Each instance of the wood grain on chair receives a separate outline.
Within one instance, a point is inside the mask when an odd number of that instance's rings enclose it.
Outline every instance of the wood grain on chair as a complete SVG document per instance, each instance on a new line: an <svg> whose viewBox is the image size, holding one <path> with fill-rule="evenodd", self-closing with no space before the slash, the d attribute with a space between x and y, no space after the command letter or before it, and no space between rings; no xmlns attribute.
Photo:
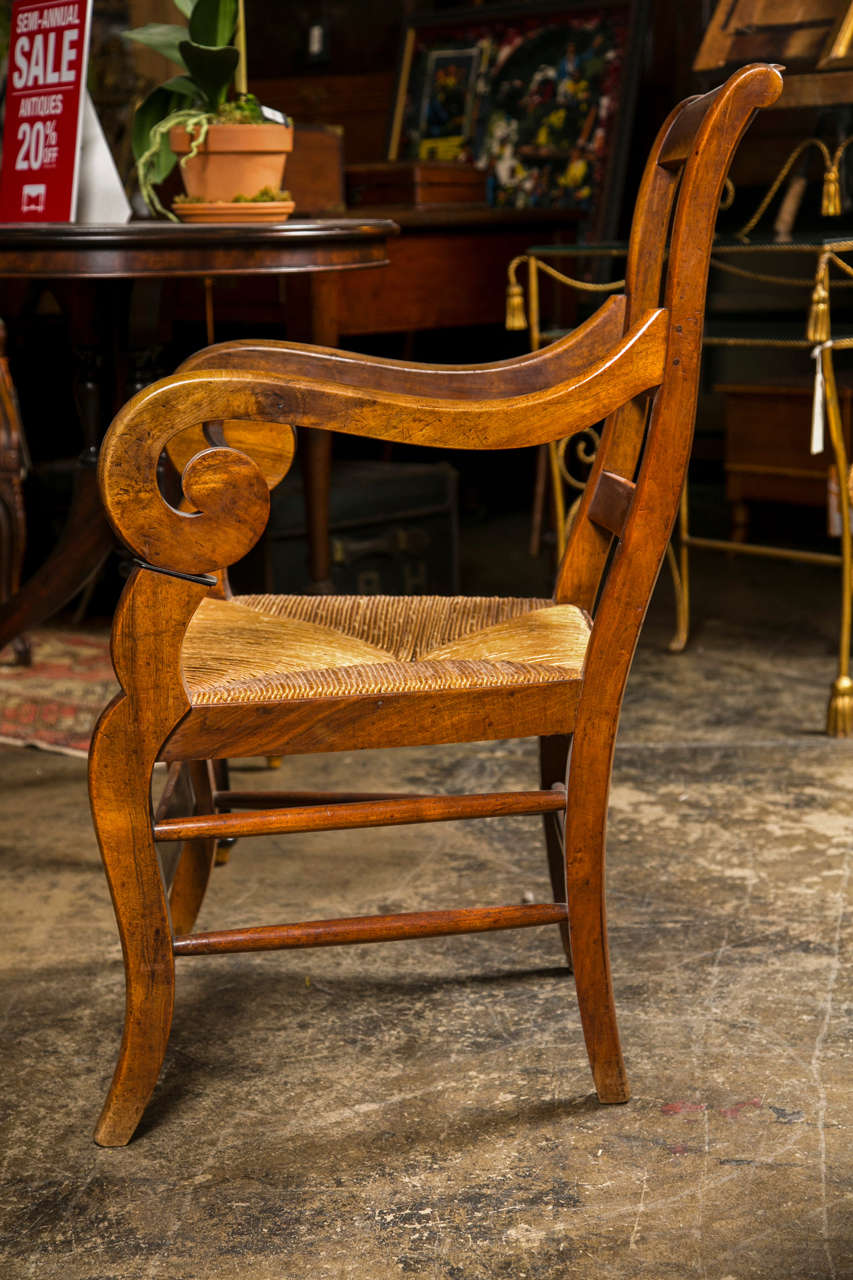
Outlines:
<svg viewBox="0 0 853 1280"><path fill-rule="evenodd" d="M676 109L659 133L641 183L630 241L625 290L572 335L530 356L476 367L411 365L274 342L221 344L192 359L181 371L141 392L118 414L105 441L99 470L103 501L114 528L137 558L114 623L113 654L121 692L102 715L93 740L90 772L92 809L124 948L128 1005L118 1065L95 1136L102 1145L122 1145L131 1138L156 1082L166 1050L174 1002L174 956L366 942L558 924L571 962L590 1065L600 1101L623 1102L630 1096L617 1029L608 955L604 895L604 854L608 791L620 705L638 635L675 517L691 445L709 254L718 203L731 157L755 110L776 100L783 84L778 69L756 64L733 75L719 90ZM209 576L245 554L261 535L270 509L268 489L288 467L295 431L330 430L445 449L521 448L563 437L604 419L601 444L550 600L247 597L227 600ZM507 813L542 815L554 901L324 920L192 933L219 838L494 816ZM275 755L486 740L533 735L542 743L540 789L469 796L243 793L215 781L205 761L249 754ZM150 814L150 778L157 759L184 767L193 799L189 812ZM173 506L158 489L158 464L165 449L181 473L183 498ZM154 840L180 842L181 854L168 896L163 888Z"/></svg>

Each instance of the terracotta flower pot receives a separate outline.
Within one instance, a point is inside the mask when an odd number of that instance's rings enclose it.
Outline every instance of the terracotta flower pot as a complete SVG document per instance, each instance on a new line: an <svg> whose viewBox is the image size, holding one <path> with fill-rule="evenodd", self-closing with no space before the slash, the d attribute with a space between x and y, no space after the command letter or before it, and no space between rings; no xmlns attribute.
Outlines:
<svg viewBox="0 0 853 1280"><path fill-rule="evenodd" d="M218 201L233 201L237 195L251 197L267 186L276 191L282 188L287 153L292 149L293 126L273 123L253 124L210 124L204 141L197 154L179 166L187 196L207 202ZM182 125L170 129L169 140L173 151L181 158L189 152L193 140Z"/></svg>

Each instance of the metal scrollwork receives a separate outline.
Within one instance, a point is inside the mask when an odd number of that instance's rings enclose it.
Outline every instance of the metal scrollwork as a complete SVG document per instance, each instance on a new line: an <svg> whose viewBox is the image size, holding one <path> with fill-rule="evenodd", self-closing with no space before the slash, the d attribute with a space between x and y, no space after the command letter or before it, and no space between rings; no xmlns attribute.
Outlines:
<svg viewBox="0 0 853 1280"><path fill-rule="evenodd" d="M562 556L585 487L600 444L600 433L591 425L550 445L552 474L554 485L556 516L558 535L558 556ZM563 485L575 491L577 495L566 513Z"/></svg>
<svg viewBox="0 0 853 1280"><path fill-rule="evenodd" d="M574 489L582 491L585 487L590 469L595 459L600 443L600 434L592 427L587 427L582 431L558 441L556 446L559 471L564 482ZM579 468L583 468L582 474L572 474Z"/></svg>

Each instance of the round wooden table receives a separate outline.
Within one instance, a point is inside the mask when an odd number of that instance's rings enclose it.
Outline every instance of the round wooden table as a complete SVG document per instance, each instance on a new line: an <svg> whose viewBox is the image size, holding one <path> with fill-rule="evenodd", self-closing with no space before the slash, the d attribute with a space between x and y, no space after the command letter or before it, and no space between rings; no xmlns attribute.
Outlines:
<svg viewBox="0 0 853 1280"><path fill-rule="evenodd" d="M307 293L305 313L298 318L297 337L326 346L338 345L337 304L339 272L387 265L386 240L399 230L390 219L341 219L291 220L283 224L182 224L142 222L119 225L21 224L0 227L0 278L32 278L101 282L145 278L202 277L207 283L220 276L305 274ZM52 555L20 591L0 605L0 649L26 629L39 624L66 604L97 570L114 542L101 508L94 471L95 437L78 473L67 526ZM328 578L328 491L330 436L310 431L303 445L311 576L319 583ZM16 578L14 545L0 555L13 565L11 573L0 574L0 582ZM207 336L212 341L212 309L207 285ZM0 414L6 420L15 409L0 397ZM0 505L11 509L9 494L0 493ZM0 524L15 543L8 517ZM89 425L90 435L97 437L97 427ZM6 424L13 437L15 423Z"/></svg>
<svg viewBox="0 0 853 1280"><path fill-rule="evenodd" d="M386 264L386 239L397 232L396 224L386 219L344 219L292 220L282 224L178 224L152 221L117 225L17 224L0 227L0 277L117 278L267 274L308 271L325 272Z"/></svg>

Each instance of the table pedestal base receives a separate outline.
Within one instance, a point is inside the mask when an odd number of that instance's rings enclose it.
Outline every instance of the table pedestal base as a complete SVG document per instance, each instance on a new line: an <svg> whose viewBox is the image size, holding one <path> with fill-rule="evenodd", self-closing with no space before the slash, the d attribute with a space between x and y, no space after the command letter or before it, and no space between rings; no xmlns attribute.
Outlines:
<svg viewBox="0 0 853 1280"><path fill-rule="evenodd" d="M67 522L59 541L48 559L15 595L0 606L0 649L10 643L23 632L42 623L56 613L74 597L100 569L115 542L100 500L95 466L88 462L81 465L75 477L74 492Z"/></svg>

